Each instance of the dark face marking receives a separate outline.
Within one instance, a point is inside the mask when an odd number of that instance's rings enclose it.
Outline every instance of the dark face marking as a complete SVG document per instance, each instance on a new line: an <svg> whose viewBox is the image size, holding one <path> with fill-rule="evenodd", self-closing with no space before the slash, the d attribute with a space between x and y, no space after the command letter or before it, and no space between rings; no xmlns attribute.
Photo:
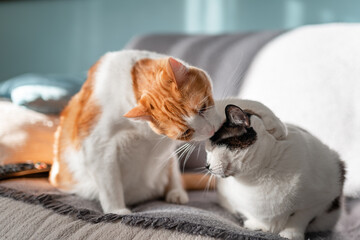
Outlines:
<svg viewBox="0 0 360 240"><path fill-rule="evenodd" d="M327 210L326 212L329 213L333 211L338 210L340 207L340 196L338 196L338 197L334 199L330 206Z"/></svg>
<svg viewBox="0 0 360 240"><path fill-rule="evenodd" d="M257 139L257 134L253 128L251 127L250 118L251 115L245 112L240 108L234 105L228 105L225 110L226 116L226 121L216 133L210 139L212 145L225 146L231 150L244 149L252 145Z"/></svg>
<svg viewBox="0 0 360 240"><path fill-rule="evenodd" d="M215 134L210 140L212 145L225 146L229 149L232 150L240 149L244 149L250 146L255 142L257 138L257 134L256 133L252 127L248 128L240 129L237 127L230 127L226 126L226 121L223 125ZM244 133L240 134L238 134L242 132Z"/></svg>
<svg viewBox="0 0 360 240"><path fill-rule="evenodd" d="M340 160L338 164L339 164L340 174L340 178L341 186L343 186L345 179L345 177L346 171L344 162Z"/></svg>

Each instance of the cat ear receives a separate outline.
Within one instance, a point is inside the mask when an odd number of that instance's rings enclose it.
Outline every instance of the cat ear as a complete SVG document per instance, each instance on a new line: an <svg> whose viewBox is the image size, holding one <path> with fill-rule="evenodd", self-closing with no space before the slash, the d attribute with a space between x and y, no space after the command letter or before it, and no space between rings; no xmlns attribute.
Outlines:
<svg viewBox="0 0 360 240"><path fill-rule="evenodd" d="M132 109L124 115L123 116L127 118L130 118L134 120L141 120L150 121L152 120L152 116L149 113L146 108L141 105L138 105Z"/></svg>
<svg viewBox="0 0 360 240"><path fill-rule="evenodd" d="M175 59L171 57L168 60L168 68L173 75L175 79L176 83L179 89L183 85L187 78L188 68L183 64Z"/></svg>
<svg viewBox="0 0 360 240"><path fill-rule="evenodd" d="M240 125L247 127L250 127L250 122L249 118L246 113L244 113L242 109L240 107L233 105L229 104L231 105L227 105L225 109L226 117L227 121L235 125L241 126Z"/></svg>

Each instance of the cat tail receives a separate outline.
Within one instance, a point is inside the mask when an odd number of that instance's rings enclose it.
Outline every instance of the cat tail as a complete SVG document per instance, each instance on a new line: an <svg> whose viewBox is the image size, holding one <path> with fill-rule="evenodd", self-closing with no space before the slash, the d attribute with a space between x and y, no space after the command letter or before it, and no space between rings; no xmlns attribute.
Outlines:
<svg viewBox="0 0 360 240"><path fill-rule="evenodd" d="M346 212L344 203L344 199L343 195L340 195L340 196L334 199L331 204L323 213L318 216L315 216L310 222L307 228L307 232L311 232L328 231L332 230L338 221L339 218L341 214L341 212Z"/></svg>

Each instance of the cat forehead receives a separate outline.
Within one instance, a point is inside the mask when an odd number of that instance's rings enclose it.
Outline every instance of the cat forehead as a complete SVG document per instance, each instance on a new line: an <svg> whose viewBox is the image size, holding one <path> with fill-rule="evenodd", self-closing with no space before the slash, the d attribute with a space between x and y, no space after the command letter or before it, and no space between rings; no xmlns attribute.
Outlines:
<svg viewBox="0 0 360 240"><path fill-rule="evenodd" d="M257 140L257 134L253 128L252 127L248 128L239 127L235 126L230 126L226 120L224 123L214 135L209 139L212 146L218 147L220 146L224 146L228 149L231 150L239 150L247 148L254 144Z"/></svg>
<svg viewBox="0 0 360 240"><path fill-rule="evenodd" d="M159 75L160 79L157 83L156 87L151 88L146 90L146 93L151 93L152 99L148 99L151 101L163 101L165 105L169 101L177 105L176 107L183 107L185 111L197 111L200 104L206 103L206 105L213 105L214 101L212 95L212 90L211 81L209 77L205 72L200 69L193 67L189 67L189 70L187 74L187 79L179 89L173 81L169 80L172 77L166 73L168 72L162 72L163 74ZM165 90L167 91L159 91L159 88ZM164 73L168 75L167 77L164 77Z"/></svg>
<svg viewBox="0 0 360 240"><path fill-rule="evenodd" d="M185 87L182 88L182 91L201 91L205 93L210 93L212 88L211 80L207 73L200 69L194 67L190 67L189 71L187 74L187 80L185 83Z"/></svg>

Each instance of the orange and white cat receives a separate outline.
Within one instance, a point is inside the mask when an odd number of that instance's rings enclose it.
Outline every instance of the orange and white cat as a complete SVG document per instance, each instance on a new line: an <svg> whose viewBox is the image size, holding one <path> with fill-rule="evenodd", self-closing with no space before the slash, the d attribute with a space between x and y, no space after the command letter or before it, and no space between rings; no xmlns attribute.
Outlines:
<svg viewBox="0 0 360 240"><path fill-rule="evenodd" d="M213 107L214 103L212 96L211 82L209 77L203 70L190 66L183 62L167 56L145 51L127 50L107 53L88 71L88 78L79 92L72 99L61 115L60 125L55 135L54 160L49 181L58 188L66 192L75 193L87 199L98 199L105 213L127 214L131 212L127 206L150 199L164 196L167 202L184 204L188 201L188 196L182 186L180 173L177 160L173 153L179 140L186 141L200 141L211 137L221 122Z"/></svg>

